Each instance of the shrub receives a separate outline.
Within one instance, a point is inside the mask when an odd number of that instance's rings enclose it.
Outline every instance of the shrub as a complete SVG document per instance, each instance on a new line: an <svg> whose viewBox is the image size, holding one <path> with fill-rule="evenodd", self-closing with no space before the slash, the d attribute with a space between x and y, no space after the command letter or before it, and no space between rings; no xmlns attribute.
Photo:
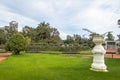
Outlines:
<svg viewBox="0 0 120 80"><path fill-rule="evenodd" d="M26 47L25 45L25 49L26 51L29 47L31 42L31 38L27 37L25 37Z"/></svg>
<svg viewBox="0 0 120 80"><path fill-rule="evenodd" d="M7 40L6 45L6 50L9 51L13 51L15 55L16 54L20 54L20 51L25 50L26 46L26 41L23 35L19 33L15 34L14 34Z"/></svg>

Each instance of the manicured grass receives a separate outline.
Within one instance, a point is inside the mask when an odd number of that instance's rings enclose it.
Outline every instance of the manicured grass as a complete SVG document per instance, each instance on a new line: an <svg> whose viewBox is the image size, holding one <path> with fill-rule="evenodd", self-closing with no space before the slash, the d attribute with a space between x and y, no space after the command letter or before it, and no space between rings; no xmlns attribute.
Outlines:
<svg viewBox="0 0 120 80"><path fill-rule="evenodd" d="M82 50L81 49L80 54L92 54L92 51L90 50Z"/></svg>
<svg viewBox="0 0 120 80"><path fill-rule="evenodd" d="M89 70L90 66L92 62L92 57L86 57L76 56L72 55L72 56L60 54L59 55L55 54L24 54L17 56L13 55L8 58L0 63L0 80L120 80L120 59L105 59L106 63L106 64L108 67L109 72L104 73L102 72L96 72Z"/></svg>

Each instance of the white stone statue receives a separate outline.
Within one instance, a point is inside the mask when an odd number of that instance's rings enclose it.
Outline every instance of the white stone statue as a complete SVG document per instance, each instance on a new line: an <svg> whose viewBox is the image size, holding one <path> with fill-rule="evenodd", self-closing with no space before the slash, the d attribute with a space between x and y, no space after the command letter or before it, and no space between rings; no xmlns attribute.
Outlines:
<svg viewBox="0 0 120 80"><path fill-rule="evenodd" d="M107 71L107 66L105 65L104 56L106 52L106 51L102 45L102 44L104 41L104 37L106 33L108 33L107 31L105 34L101 35L96 33L84 28L83 30L87 31L93 34L92 37L93 37L93 41L95 44L95 46L92 51L93 55L93 64L92 62L90 70L103 72L107 72L108 70Z"/></svg>
<svg viewBox="0 0 120 80"><path fill-rule="evenodd" d="M92 51L93 55L93 62L90 69L96 71L100 71L105 72L109 71L107 69L107 65L106 67L104 60L104 55L106 52L106 51L102 45L102 44L104 41L104 35L95 34L97 35L93 35L93 41L95 44L95 46Z"/></svg>

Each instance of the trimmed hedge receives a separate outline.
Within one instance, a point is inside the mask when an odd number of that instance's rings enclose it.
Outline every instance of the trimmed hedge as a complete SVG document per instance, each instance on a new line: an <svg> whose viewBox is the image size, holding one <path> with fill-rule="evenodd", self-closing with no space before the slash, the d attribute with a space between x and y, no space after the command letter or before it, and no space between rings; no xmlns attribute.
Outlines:
<svg viewBox="0 0 120 80"><path fill-rule="evenodd" d="M48 51L62 51L64 54L64 52L67 53L78 53L76 52L80 51L80 46L65 46L59 45L55 45L51 44L53 45L45 44L32 43L28 49L27 48L26 52L35 52Z"/></svg>

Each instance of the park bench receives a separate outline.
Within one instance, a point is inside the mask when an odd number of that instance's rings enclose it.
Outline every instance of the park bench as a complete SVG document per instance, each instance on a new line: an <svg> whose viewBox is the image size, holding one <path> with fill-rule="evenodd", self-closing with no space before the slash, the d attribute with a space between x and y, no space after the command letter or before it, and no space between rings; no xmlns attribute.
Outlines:
<svg viewBox="0 0 120 80"><path fill-rule="evenodd" d="M118 53L118 50L116 49L106 49L106 54L111 54L113 59L113 57L115 56L113 55Z"/></svg>

